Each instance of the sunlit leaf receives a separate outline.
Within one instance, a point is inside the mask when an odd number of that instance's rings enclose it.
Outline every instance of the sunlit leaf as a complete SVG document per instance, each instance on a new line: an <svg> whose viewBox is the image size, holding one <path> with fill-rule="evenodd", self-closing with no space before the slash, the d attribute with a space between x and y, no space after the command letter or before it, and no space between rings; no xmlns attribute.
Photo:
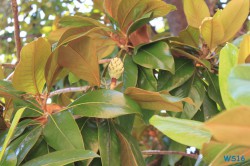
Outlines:
<svg viewBox="0 0 250 166"><path fill-rule="evenodd" d="M34 159L23 164L23 166L60 166L69 164L77 161L84 160L92 158L99 157L99 156L91 151L86 150L82 149L76 149L72 150L66 149L68 150L63 150L50 153L46 155L41 156Z"/></svg>
<svg viewBox="0 0 250 166"><path fill-rule="evenodd" d="M99 68L98 59L96 55L95 44L93 40L91 38L87 37L83 37L78 39L71 42L66 46L61 46L63 47L59 48L59 52L58 61L59 65L67 68L73 73L80 78L89 82L92 86L96 85L99 86L100 84Z"/></svg>
<svg viewBox="0 0 250 166"><path fill-rule="evenodd" d="M180 40L185 43L192 46L197 47L199 46L199 36L200 38L199 30L198 28L194 28L190 26L187 27L187 28L179 33Z"/></svg>
<svg viewBox="0 0 250 166"><path fill-rule="evenodd" d="M212 142L206 143L204 144L201 150L204 160L212 166L216 166L220 165L221 166L225 166L238 163L238 164L242 163L243 165L244 161L250 160L250 148L245 146L234 145L230 144L222 143L214 141L210 141ZM233 161L232 160L232 156L235 156L237 160ZM239 161L238 158L238 154L239 156ZM227 163L226 161L227 159Z"/></svg>
<svg viewBox="0 0 250 166"><path fill-rule="evenodd" d="M239 53L238 58L238 62L239 64L244 63L245 63L246 60L249 55L250 57L250 35L248 34L246 35L244 35L243 40L240 45Z"/></svg>
<svg viewBox="0 0 250 166"><path fill-rule="evenodd" d="M203 20L200 28L200 32L203 38L210 49L212 51L216 48L218 44L220 44L222 39L224 36L224 31L222 23L217 20L212 18L213 17L208 17Z"/></svg>
<svg viewBox="0 0 250 166"><path fill-rule="evenodd" d="M242 64L235 67L231 70L228 81L228 86L230 94L234 100L242 105L249 105L250 107L250 73L249 75L250 68L250 64Z"/></svg>
<svg viewBox="0 0 250 166"><path fill-rule="evenodd" d="M22 48L21 53L21 59L15 70L13 78L13 86L18 90L24 91L33 94L41 94L45 83L44 69L47 61L51 52L51 47L48 41L47 41L43 38L38 38L38 39L28 44Z"/></svg>
<svg viewBox="0 0 250 166"><path fill-rule="evenodd" d="M205 17L209 17L210 15L209 10L204 0L184 0L183 2L185 15L187 19L188 24L193 27L198 28L199 28L202 22Z"/></svg>
<svg viewBox="0 0 250 166"><path fill-rule="evenodd" d="M250 121L248 120L250 115L250 107L242 106L241 107L237 107L230 110L225 111L222 113L212 118L208 121L205 123L205 127L210 130L214 138L219 141L227 143L232 143L238 145L250 146L249 140L250 138Z"/></svg>
<svg viewBox="0 0 250 166"><path fill-rule="evenodd" d="M166 110L179 112L183 110L183 106L182 101L192 103L192 100L188 98L181 98L173 96L172 96L168 93L164 91L160 92L162 93L157 92L153 92L137 88L133 87L128 87L130 88L126 89L124 93L134 100L138 102L141 107L145 109L156 110Z"/></svg>
<svg viewBox="0 0 250 166"><path fill-rule="evenodd" d="M221 43L228 41L233 38L235 34L239 31L247 17L249 13L249 0L231 0L226 6L220 13L216 19L222 23L225 34Z"/></svg>
<svg viewBox="0 0 250 166"><path fill-rule="evenodd" d="M98 21L94 19L88 17L76 16L64 16L59 22L60 25L64 27L83 27L88 26L95 27L104 26L106 25L102 24Z"/></svg>
<svg viewBox="0 0 250 166"><path fill-rule="evenodd" d="M231 71L233 67L237 64L238 60L238 49L233 45L229 43L224 47L223 48L220 53L219 73L219 82L220 90L223 102L226 108L229 109L237 105L237 104L230 95L229 93L228 82L228 78Z"/></svg>
<svg viewBox="0 0 250 166"><path fill-rule="evenodd" d="M67 107L72 108L72 110L73 114L88 117L108 118L112 118L123 115L132 114L141 114L140 108L139 107L135 101L131 100L131 99L120 92L112 90L96 90L80 97Z"/></svg>
<svg viewBox="0 0 250 166"><path fill-rule="evenodd" d="M195 148L201 149L203 143L209 142L211 136L209 132L203 128L203 123L197 121L181 119L170 117L162 117L155 115L150 119L150 124L151 124L162 132L169 137L175 141L185 145L192 146L197 147Z"/></svg>

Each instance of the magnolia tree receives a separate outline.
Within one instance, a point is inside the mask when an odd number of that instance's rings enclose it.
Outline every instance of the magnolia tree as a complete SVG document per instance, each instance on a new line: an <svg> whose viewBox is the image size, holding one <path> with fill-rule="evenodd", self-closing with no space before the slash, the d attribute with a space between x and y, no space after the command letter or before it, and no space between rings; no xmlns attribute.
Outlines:
<svg viewBox="0 0 250 166"><path fill-rule="evenodd" d="M5 127L0 136L0 165L9 166L75 165L132 166L157 165L212 165L247 164L250 159L250 120L250 74L250 35L246 34L234 40L236 35L249 15L249 0L231 0L223 10L218 10L212 17L204 0L184 0L184 10L189 26L175 37L153 36L147 23L154 18L164 16L177 8L160 0L104 0L103 5L104 21L99 21L88 17L76 16L65 16L59 22L60 28L52 32L48 37L36 39L22 48L20 55L20 60L12 74L6 77L1 74L0 89L2 110L1 117L3 122L1 128ZM192 155L185 151L190 147L196 147L196 152Z"/></svg>

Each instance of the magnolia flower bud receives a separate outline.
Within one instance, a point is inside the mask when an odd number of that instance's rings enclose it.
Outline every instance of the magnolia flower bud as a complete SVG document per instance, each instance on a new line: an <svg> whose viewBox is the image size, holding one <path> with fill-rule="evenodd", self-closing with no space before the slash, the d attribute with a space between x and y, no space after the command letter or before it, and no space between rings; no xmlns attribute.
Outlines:
<svg viewBox="0 0 250 166"><path fill-rule="evenodd" d="M120 77L124 70L123 63L121 59L116 57L112 59L109 64L108 69L110 77L113 78L118 79Z"/></svg>

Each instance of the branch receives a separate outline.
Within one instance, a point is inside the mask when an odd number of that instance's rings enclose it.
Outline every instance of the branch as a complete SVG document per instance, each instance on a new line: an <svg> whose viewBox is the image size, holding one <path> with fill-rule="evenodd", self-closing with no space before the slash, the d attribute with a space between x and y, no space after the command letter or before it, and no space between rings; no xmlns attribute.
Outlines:
<svg viewBox="0 0 250 166"><path fill-rule="evenodd" d="M112 59L101 59L100 61L99 59L99 64L109 63L111 60Z"/></svg>
<svg viewBox="0 0 250 166"><path fill-rule="evenodd" d="M49 97L49 98L54 96L57 95L64 93L75 92L84 91L85 92L91 87L89 86L83 86L81 87L71 87L57 90L50 93L48 97Z"/></svg>
<svg viewBox="0 0 250 166"><path fill-rule="evenodd" d="M175 154L184 156L196 159L198 158L198 155L194 154L188 154L184 152L176 151L168 151L152 150L146 150L141 152L143 153L141 154L146 155L173 155Z"/></svg>
<svg viewBox="0 0 250 166"><path fill-rule="evenodd" d="M18 14L18 9L17 2L16 0L12 0L12 9L14 21L14 31L15 39L16 49L17 61L16 65L20 60L20 53L22 46L21 47L20 31L19 27Z"/></svg>
<svg viewBox="0 0 250 166"><path fill-rule="evenodd" d="M4 63L0 65L6 68L14 69L15 68L15 64L8 63Z"/></svg>

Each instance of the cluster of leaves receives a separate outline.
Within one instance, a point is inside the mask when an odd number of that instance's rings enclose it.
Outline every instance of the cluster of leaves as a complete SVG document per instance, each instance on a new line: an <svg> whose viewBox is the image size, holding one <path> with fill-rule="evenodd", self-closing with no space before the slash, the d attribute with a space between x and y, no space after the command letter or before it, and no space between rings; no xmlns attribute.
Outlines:
<svg viewBox="0 0 250 166"><path fill-rule="evenodd" d="M185 151L188 146L193 146L199 149L204 158L204 163L215 165L225 165L223 155L237 154L245 155L245 161L250 160L249 149L249 122L247 118L250 116L249 95L250 78L248 72L250 67L249 34L240 37L240 50L234 45L226 42L232 39L248 16L249 10L249 1L241 0L231 1L224 10L218 10L214 16L210 17L209 10L203 0L197 0L194 4L193 0L184 0L184 9L189 25L178 37L172 37L158 38L152 41L148 31L147 23L154 18L164 16L176 8L160 0L105 0L103 4L106 17L104 24L92 18L79 16L64 16L60 21L61 28L53 32L47 38L39 38L23 47L21 54L21 59L15 70L11 81L0 81L0 94L4 99L4 110L2 119L7 127L0 135L1 152L0 153L1 165L82 165L121 165L142 166L154 159L155 155L144 159L140 150L147 149L147 145L139 146L138 141L149 124L161 131L169 140L160 150ZM124 70L122 78L118 79L116 89L109 89L111 80L107 72L107 64L102 63L113 57L122 58L124 65ZM178 162L184 165L193 165L196 160L180 155L163 156L162 165L173 165ZM77 85L78 87L56 90L69 85ZM165 116L160 116L162 110L166 110ZM74 89L79 89L83 92L75 92ZM48 104L47 100L51 100L53 104ZM158 137L151 133L152 138ZM137 141L132 135L137 136Z"/></svg>

